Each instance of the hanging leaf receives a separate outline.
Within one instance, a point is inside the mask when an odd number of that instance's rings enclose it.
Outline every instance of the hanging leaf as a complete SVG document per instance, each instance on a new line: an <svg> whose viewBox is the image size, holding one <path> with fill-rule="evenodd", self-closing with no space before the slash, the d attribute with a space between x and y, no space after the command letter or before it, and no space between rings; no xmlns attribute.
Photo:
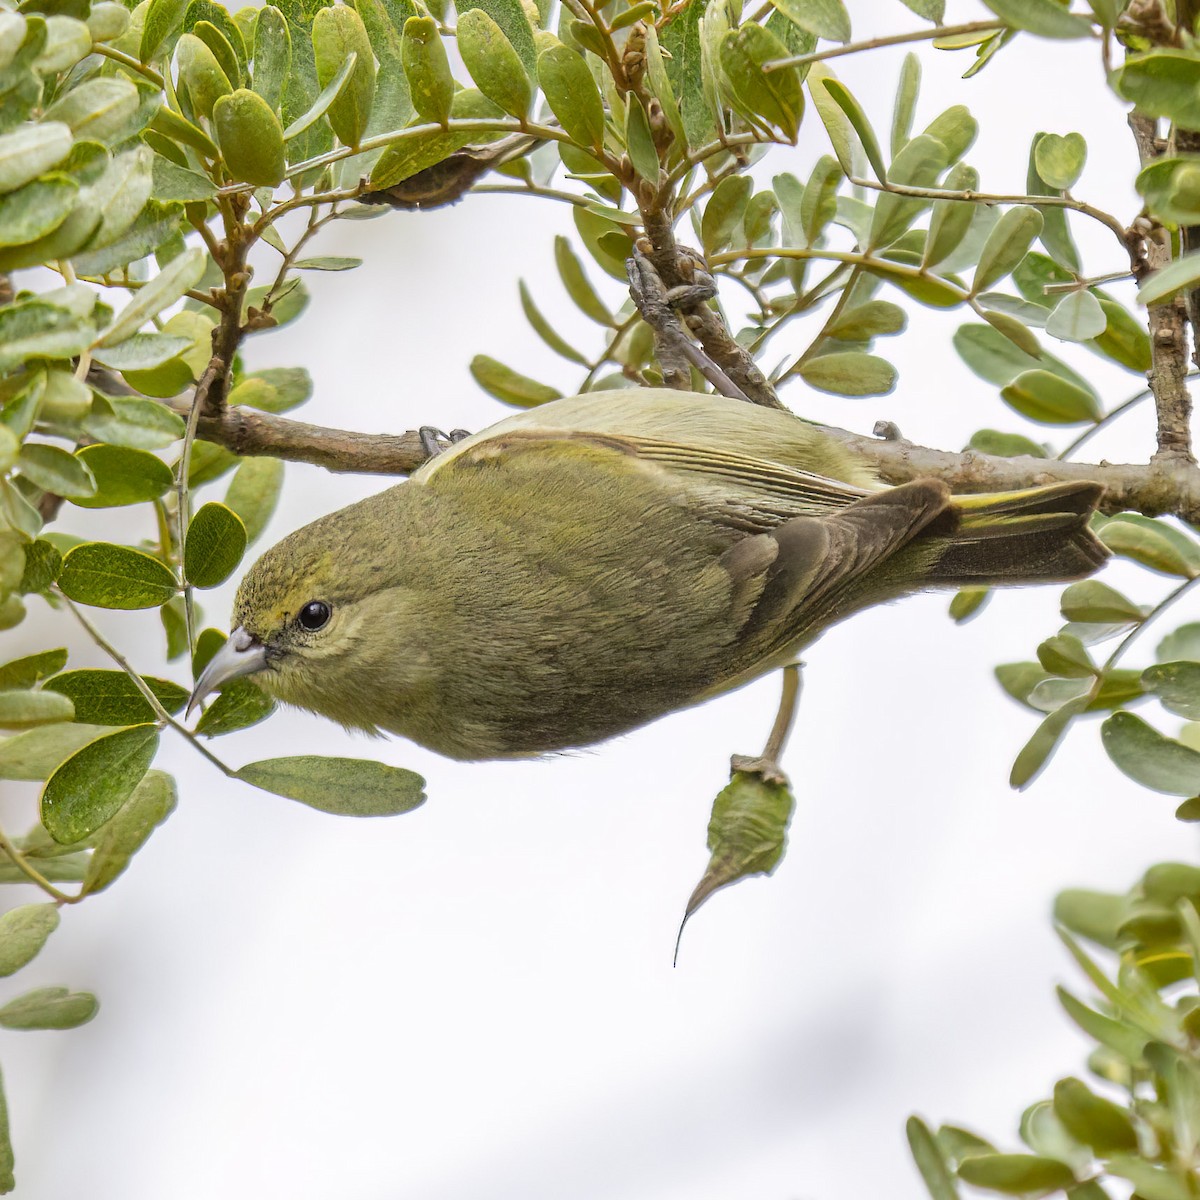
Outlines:
<svg viewBox="0 0 1200 1200"><path fill-rule="evenodd" d="M502 402L521 407L531 407L561 398L562 393L517 372L494 359L484 355L477 355L471 360L470 370L474 379L486 392Z"/></svg>
<svg viewBox="0 0 1200 1200"><path fill-rule="evenodd" d="M603 101L595 82L582 57L563 44L555 44L543 50L538 56L537 64L538 78L547 103L567 134L582 146L598 149L603 146L605 123Z"/></svg>
<svg viewBox="0 0 1200 1200"><path fill-rule="evenodd" d="M59 766L46 782L41 799L42 822L54 840L62 844L70 844L83 840L102 826L120 809L146 774L158 746L158 730L153 724L141 724L109 733L89 742Z"/></svg>
<svg viewBox="0 0 1200 1200"><path fill-rule="evenodd" d="M34 959L59 924L59 914L56 904L39 903L20 906L5 913L0 918L0 976L10 976Z"/></svg>
<svg viewBox="0 0 1200 1200"><path fill-rule="evenodd" d="M386 816L410 811L424 802L424 780L412 771L366 760L316 756L299 756L264 760L248 764L236 772L236 777L260 789L297 801L324 812L350 816Z"/></svg>
<svg viewBox="0 0 1200 1200"><path fill-rule="evenodd" d="M93 894L104 890L126 870L133 856L141 849L155 829L169 817L176 807L177 793L174 778L163 772L150 769L120 809L105 825L88 863L81 890L82 894Z"/></svg>
<svg viewBox="0 0 1200 1200"><path fill-rule="evenodd" d="M495 20L480 8L472 8L460 14L457 26L457 44L465 66L481 92L511 116L522 120L526 115L533 97L529 76L515 49Z"/></svg>
<svg viewBox="0 0 1200 1200"><path fill-rule="evenodd" d="M1110 758L1121 771L1142 786L1151 790L1186 797L1200 794L1200 753L1164 736L1139 717L1130 712L1117 712L1105 721L1101 729L1103 745Z"/></svg>
<svg viewBox="0 0 1200 1200"><path fill-rule="evenodd" d="M1100 336L1107 329L1108 320L1097 298L1089 291L1082 289L1065 295L1055 307L1047 319L1045 327L1048 334L1062 340L1081 342Z"/></svg>
<svg viewBox="0 0 1200 1200"><path fill-rule="evenodd" d="M91 494L73 497L72 502L81 507L93 508L116 507L156 499L171 487L173 479L170 469L162 460L144 450L106 444L85 446L76 456L95 484Z"/></svg>
<svg viewBox="0 0 1200 1200"><path fill-rule="evenodd" d="M1094 394L1047 370L1037 369L1024 372L1002 390L1000 395L1008 405L1031 420L1045 424L1074 424L1099 421L1103 415Z"/></svg>
<svg viewBox="0 0 1200 1200"><path fill-rule="evenodd" d="M247 542L246 529L239 517L229 508L217 502L210 502L201 507L189 524L184 549L183 564L185 577L194 587L211 588L223 583L234 571L243 557Z"/></svg>
<svg viewBox="0 0 1200 1200"><path fill-rule="evenodd" d="M1020 205L1007 210L996 223L980 254L972 285L972 295L986 290L1012 272L1041 232L1043 224L1042 214L1030 206Z"/></svg>
<svg viewBox="0 0 1200 1200"><path fill-rule="evenodd" d="M344 145L356 147L366 131L370 120L376 89L376 70L371 44L362 20L353 7L336 5L318 10L312 22L312 41L318 82L323 89L334 79L352 53L356 58L350 77L329 106L327 115L334 132Z"/></svg>
<svg viewBox="0 0 1200 1200"><path fill-rule="evenodd" d="M418 115L426 121L444 124L449 116L454 89L454 84L445 49L438 31L436 22L430 17L413 16L405 22L402 49L404 69L408 81L412 103Z"/></svg>
<svg viewBox="0 0 1200 1200"><path fill-rule="evenodd" d="M273 187L282 182L286 172L284 132L278 117L268 103L253 91L239 89L216 100L213 111L213 126L227 167L235 180L259 186Z"/></svg>
<svg viewBox="0 0 1200 1200"><path fill-rule="evenodd" d="M896 384L896 370L889 362L876 356L853 351L830 353L810 359L799 368L799 373L806 383L819 390L841 395L856 396L882 395L890 392Z"/></svg>

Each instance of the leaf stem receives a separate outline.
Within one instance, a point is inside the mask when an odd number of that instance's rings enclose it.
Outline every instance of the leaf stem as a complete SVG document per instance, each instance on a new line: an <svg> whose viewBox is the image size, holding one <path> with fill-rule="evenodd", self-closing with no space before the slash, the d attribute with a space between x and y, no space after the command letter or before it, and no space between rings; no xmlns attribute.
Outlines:
<svg viewBox="0 0 1200 1200"><path fill-rule="evenodd" d="M75 904L85 898L83 894L73 895L62 892L40 873L17 848L4 831L0 829L0 849L20 872L59 904Z"/></svg>
<svg viewBox="0 0 1200 1200"><path fill-rule="evenodd" d="M234 777L236 773L200 743L195 734L171 716L141 677L124 656L102 635L98 629L65 594L55 588L56 594L61 598L94 643L124 671L153 710L160 726L168 726L188 740L197 751L228 777Z"/></svg>
<svg viewBox="0 0 1200 1200"><path fill-rule="evenodd" d="M1140 391L1105 414L1101 419L1078 436L1055 457L1059 461L1065 461L1077 450L1114 419L1126 411L1152 396L1151 389L1147 388Z"/></svg>
<svg viewBox="0 0 1200 1200"><path fill-rule="evenodd" d="M162 91L166 89L166 82L163 75L147 65L142 63L136 58L103 43L95 43L92 48L93 52L108 58L140 74Z"/></svg>

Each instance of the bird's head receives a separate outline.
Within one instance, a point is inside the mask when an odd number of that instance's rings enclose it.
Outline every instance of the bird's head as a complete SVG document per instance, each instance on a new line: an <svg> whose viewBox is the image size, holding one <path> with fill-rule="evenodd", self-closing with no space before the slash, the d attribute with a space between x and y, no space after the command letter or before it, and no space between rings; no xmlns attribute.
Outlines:
<svg viewBox="0 0 1200 1200"><path fill-rule="evenodd" d="M403 606L403 591L394 587L386 546L373 536L361 510L369 501L323 518L290 535L268 551L251 567L239 586L234 605L231 636L209 662L196 683L189 705L189 713L202 699L234 679L252 675L262 689L280 700L316 711L352 727L375 728L368 716L370 695L378 692L378 665L395 651L394 618Z"/></svg>

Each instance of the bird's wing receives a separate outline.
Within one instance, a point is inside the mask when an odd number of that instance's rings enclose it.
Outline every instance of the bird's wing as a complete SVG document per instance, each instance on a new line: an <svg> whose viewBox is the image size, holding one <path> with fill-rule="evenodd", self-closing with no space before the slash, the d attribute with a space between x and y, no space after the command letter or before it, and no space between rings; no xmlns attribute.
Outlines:
<svg viewBox="0 0 1200 1200"><path fill-rule="evenodd" d="M873 493L864 489L783 463L711 445L700 445L639 435L512 427L476 438L433 459L414 476L412 481L427 484L451 484L455 475L486 463L494 466L530 456L590 447L618 452L653 474L666 489L677 492L695 515L740 533L762 532L798 515L835 512Z"/></svg>

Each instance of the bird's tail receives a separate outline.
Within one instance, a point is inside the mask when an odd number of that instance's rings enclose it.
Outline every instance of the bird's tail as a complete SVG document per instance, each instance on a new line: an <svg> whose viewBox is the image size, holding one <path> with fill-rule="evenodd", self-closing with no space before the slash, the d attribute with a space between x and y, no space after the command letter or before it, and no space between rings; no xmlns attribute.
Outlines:
<svg viewBox="0 0 1200 1200"><path fill-rule="evenodd" d="M1062 483L1013 492L954 496L951 511L957 520L947 546L930 572L931 579L956 586L1068 581L1090 574L1110 556L1088 525L1103 494L1103 487L1091 481Z"/></svg>

